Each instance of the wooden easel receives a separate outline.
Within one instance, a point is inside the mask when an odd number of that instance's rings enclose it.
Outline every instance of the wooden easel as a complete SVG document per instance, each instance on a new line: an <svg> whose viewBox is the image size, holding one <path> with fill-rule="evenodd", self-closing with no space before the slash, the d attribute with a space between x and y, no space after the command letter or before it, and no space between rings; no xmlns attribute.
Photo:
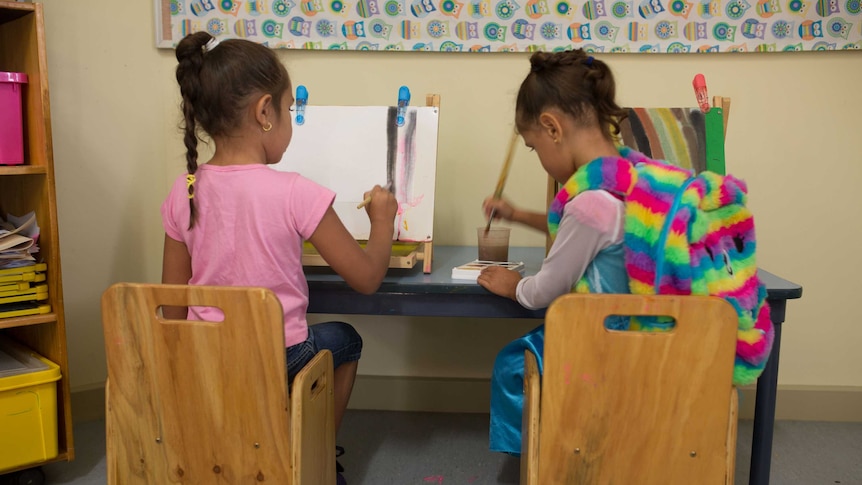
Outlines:
<svg viewBox="0 0 862 485"><path fill-rule="evenodd" d="M731 98L727 97L717 96L713 96L713 107L721 108L723 113L723 125L725 138L726 140L727 127L730 111L731 102Z"/></svg>
<svg viewBox="0 0 862 485"><path fill-rule="evenodd" d="M429 241L409 242L394 241L390 258L389 268L409 269L415 267L418 261L423 261L423 272L427 274L431 272L433 242ZM323 258L310 243L306 242L303 246L302 266L329 266ZM440 94L426 94L426 107L440 108ZM358 241L363 248L367 241Z"/></svg>
<svg viewBox="0 0 862 485"><path fill-rule="evenodd" d="M417 242L402 242L394 241L392 247L389 268L409 269L415 267L418 261L423 261L423 273L431 273L432 247L433 243L431 241ZM303 246L302 262L303 266L329 266L323 258L310 243L305 242ZM367 241L358 241L360 245L364 248Z"/></svg>

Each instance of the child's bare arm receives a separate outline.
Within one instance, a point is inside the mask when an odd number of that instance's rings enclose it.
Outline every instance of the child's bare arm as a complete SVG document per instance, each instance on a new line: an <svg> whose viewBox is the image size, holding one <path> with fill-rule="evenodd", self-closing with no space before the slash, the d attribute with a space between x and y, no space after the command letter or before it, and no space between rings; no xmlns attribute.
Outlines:
<svg viewBox="0 0 862 485"><path fill-rule="evenodd" d="M186 245L165 235L164 246L162 280L162 284L178 284L187 285L192 277L191 258ZM162 306L163 317L167 319L176 319L185 320L187 317L187 307L174 307Z"/></svg>
<svg viewBox="0 0 862 485"><path fill-rule="evenodd" d="M394 227L394 217L397 206L394 196L388 191L377 187L372 193L372 201L367 207L371 224L371 228L368 242L364 250L353 238L331 207L327 211L309 240L328 264L355 290L364 294L371 294L377 290L385 275L389 265Z"/></svg>
<svg viewBox="0 0 862 485"><path fill-rule="evenodd" d="M495 219L502 219L522 224L546 234L548 233L547 220L547 213L542 213L522 210L517 208L505 199L496 199L492 196L485 199L483 203L483 210L487 219L493 210Z"/></svg>
<svg viewBox="0 0 862 485"><path fill-rule="evenodd" d="M530 227L545 234L548 234L548 217L546 213L518 210L520 209L515 209L513 212L512 222L517 222Z"/></svg>

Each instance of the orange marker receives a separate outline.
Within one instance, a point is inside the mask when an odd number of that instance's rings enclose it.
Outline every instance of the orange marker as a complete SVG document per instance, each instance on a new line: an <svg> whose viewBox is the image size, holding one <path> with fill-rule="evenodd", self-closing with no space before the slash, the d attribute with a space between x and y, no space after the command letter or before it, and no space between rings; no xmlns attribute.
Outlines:
<svg viewBox="0 0 862 485"><path fill-rule="evenodd" d="M694 77L693 84L698 105L702 112L705 113L709 112L710 107L705 79L702 74L698 74Z"/></svg>

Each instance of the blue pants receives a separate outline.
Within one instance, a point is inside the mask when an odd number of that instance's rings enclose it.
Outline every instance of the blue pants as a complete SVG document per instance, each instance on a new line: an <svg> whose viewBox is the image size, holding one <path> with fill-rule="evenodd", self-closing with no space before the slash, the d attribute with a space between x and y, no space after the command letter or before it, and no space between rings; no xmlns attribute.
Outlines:
<svg viewBox="0 0 862 485"><path fill-rule="evenodd" d="M337 368L344 363L360 360L363 342L359 334L350 324L342 322L327 322L309 326L308 336L305 341L287 348L286 354L288 377L288 383L292 383L293 379L312 358L320 351L326 349L331 351L333 356L333 368Z"/></svg>
<svg viewBox="0 0 862 485"><path fill-rule="evenodd" d="M500 351L495 361L491 382L490 435L490 450L518 456L521 452L522 420L524 404L523 382L524 378L524 351L529 350L536 356L540 375L543 369L544 325L540 325L525 335L511 342Z"/></svg>

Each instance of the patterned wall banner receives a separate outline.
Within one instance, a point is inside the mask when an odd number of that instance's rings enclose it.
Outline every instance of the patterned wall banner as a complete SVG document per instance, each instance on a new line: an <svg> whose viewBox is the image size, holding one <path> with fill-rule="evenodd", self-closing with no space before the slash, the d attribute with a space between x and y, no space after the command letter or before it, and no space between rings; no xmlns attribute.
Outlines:
<svg viewBox="0 0 862 485"><path fill-rule="evenodd" d="M220 38L246 38L276 48L354 50L510 52L580 48L596 52L690 53L707 52L760 52L862 49L862 11L859 0L156 0L157 47L172 48L187 33L204 30Z"/></svg>

